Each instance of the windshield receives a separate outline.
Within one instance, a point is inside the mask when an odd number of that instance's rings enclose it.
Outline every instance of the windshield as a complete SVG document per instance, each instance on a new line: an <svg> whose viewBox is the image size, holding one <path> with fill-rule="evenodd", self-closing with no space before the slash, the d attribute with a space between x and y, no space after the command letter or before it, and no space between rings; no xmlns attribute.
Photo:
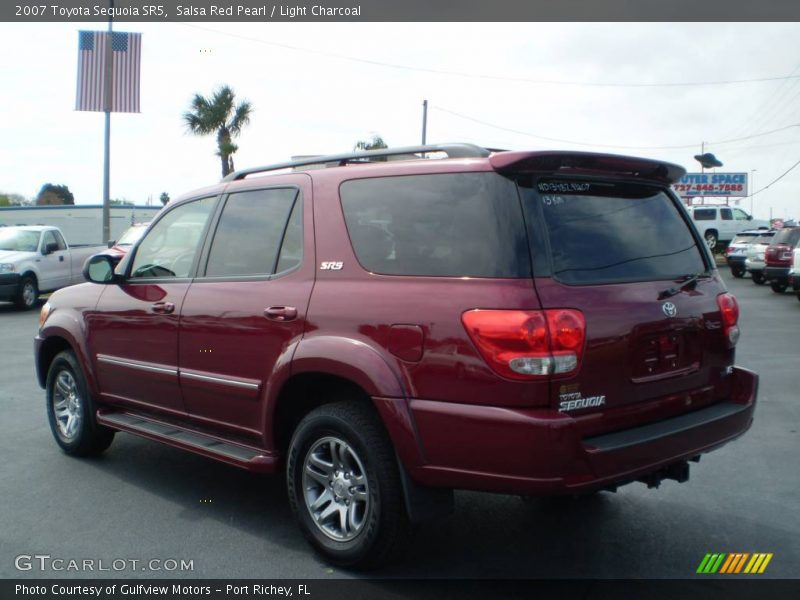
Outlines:
<svg viewBox="0 0 800 600"><path fill-rule="evenodd" d="M0 250L11 251L36 252L38 248L40 233L36 231L22 230L10 229L12 230L0 230Z"/></svg>
<svg viewBox="0 0 800 600"><path fill-rule="evenodd" d="M133 226L126 230L119 240L116 245L121 246L132 246L141 238L146 230L146 225L136 225L138 226Z"/></svg>
<svg viewBox="0 0 800 600"><path fill-rule="evenodd" d="M535 183L534 192L542 211L549 240L553 276L565 284L579 285L662 280L707 272L702 252L693 233L676 203L661 189L639 184L600 182L581 180L542 179Z"/></svg>

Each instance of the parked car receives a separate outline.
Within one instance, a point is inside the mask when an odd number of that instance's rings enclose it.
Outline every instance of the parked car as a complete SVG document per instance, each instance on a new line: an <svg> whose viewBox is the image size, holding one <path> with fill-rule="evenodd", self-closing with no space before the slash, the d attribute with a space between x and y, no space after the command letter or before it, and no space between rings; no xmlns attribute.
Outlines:
<svg viewBox="0 0 800 600"><path fill-rule="evenodd" d="M743 210L737 207L706 205L697 205L686 208L694 220L696 226L703 236L709 248L714 249L719 243L731 241L737 233L747 229L769 228L769 222L765 220L755 219Z"/></svg>
<svg viewBox="0 0 800 600"><path fill-rule="evenodd" d="M788 277L791 264L793 250L800 241L800 227L785 227L776 233L770 245L765 250L765 277L774 292L779 293L785 292L789 284Z"/></svg>
<svg viewBox="0 0 800 600"><path fill-rule="evenodd" d="M84 261L90 256L98 252L101 246L69 246L58 228L45 226L12 226L0 228L0 300L12 301L21 309L29 309L35 306L40 293L53 291L83 281L82 269Z"/></svg>
<svg viewBox="0 0 800 600"><path fill-rule="evenodd" d="M726 261L730 269L732 275L736 278L742 278L746 272L745 262L749 245L756 241L763 232L763 230L747 230L737 234L731 242L726 250Z"/></svg>
<svg viewBox="0 0 800 600"><path fill-rule="evenodd" d="M43 308L35 346L37 371L55 441L68 455L83 456L104 452L118 431L128 432L256 472L286 471L289 502L303 535L332 563L369 567L390 560L413 524L448 513L455 488L525 495L578 495L639 481L656 488L663 480L687 481L690 462L742 435L752 424L759 376L734 365L739 311L698 231L692 225L669 186L685 172L680 166L646 159L578 152L492 152L474 145L456 144L393 149L311 158L235 172L219 184L171 201L114 271L112 258L98 254L86 263L87 284L56 292ZM364 161L392 156L407 160Z"/></svg>
<svg viewBox="0 0 800 600"><path fill-rule="evenodd" d="M766 279L764 271L765 267L765 255L766 249L770 244L776 233L776 230L769 230L763 232L758 238L748 245L746 252L745 266L746 272L750 273L753 283L758 285L762 285L766 283Z"/></svg>
<svg viewBox="0 0 800 600"><path fill-rule="evenodd" d="M798 300L800 300L800 245L796 245L793 251L791 264L789 274L789 284L797 296Z"/></svg>
<svg viewBox="0 0 800 600"><path fill-rule="evenodd" d="M117 241L104 253L110 256L116 261L119 262L141 238L149 225L149 221L144 223L138 223L131 226L125 231L118 241Z"/></svg>

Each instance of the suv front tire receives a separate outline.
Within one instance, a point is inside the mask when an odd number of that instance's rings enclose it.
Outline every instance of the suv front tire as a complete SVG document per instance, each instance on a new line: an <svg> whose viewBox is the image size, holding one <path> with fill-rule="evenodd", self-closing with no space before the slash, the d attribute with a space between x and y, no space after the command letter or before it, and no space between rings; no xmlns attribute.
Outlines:
<svg viewBox="0 0 800 600"><path fill-rule="evenodd" d="M113 440L115 431L98 424L95 419L95 409L81 368L72 350L66 350L56 355L49 368L46 384L46 405L49 422L55 440L65 453L76 456L89 456L98 455L108 448Z"/></svg>

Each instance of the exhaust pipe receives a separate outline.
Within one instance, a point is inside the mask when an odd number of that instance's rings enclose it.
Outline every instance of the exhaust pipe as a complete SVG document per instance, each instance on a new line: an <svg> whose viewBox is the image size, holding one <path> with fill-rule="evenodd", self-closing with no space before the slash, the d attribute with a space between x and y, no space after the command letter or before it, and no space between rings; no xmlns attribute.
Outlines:
<svg viewBox="0 0 800 600"><path fill-rule="evenodd" d="M637 479L638 481L646 484L648 488L658 488L663 480L667 479L676 481L679 483L683 483L689 480L689 462L685 460L667 466L654 472Z"/></svg>

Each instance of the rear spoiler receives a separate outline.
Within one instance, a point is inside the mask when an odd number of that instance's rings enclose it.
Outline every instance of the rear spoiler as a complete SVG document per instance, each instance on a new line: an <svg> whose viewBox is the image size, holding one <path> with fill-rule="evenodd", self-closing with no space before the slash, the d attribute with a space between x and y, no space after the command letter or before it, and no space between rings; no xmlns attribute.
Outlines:
<svg viewBox="0 0 800 600"><path fill-rule="evenodd" d="M560 175L607 175L641 179L671 186L687 172L683 167L670 163L628 156L582 152L569 152L547 151L538 152L512 151L492 154L489 158L490 164L499 173L526 173L533 172Z"/></svg>

